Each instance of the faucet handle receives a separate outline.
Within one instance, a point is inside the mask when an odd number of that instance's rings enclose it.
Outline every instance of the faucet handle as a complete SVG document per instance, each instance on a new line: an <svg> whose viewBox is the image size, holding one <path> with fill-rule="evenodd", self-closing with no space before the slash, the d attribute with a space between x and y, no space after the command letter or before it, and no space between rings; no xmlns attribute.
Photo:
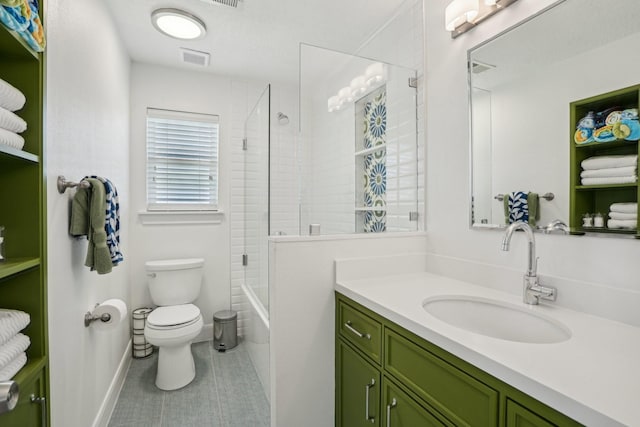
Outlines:
<svg viewBox="0 0 640 427"><path fill-rule="evenodd" d="M529 293L533 295L538 298L541 298L546 300L555 301L557 296L557 290L556 288L539 285L534 285L528 289Z"/></svg>

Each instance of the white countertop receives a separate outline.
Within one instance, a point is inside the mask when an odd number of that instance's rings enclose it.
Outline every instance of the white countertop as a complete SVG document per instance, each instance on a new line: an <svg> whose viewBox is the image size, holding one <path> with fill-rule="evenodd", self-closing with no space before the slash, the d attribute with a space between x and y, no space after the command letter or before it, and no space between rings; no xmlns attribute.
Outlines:
<svg viewBox="0 0 640 427"><path fill-rule="evenodd" d="M532 306L522 303L521 297L427 272L373 278L338 280L337 291L405 328L587 426L640 426L640 328L555 306L551 303ZM427 313L422 305L426 298L440 295L467 295L493 299L517 305L553 318L561 322L571 330L572 337L564 342L549 344L532 344L502 340L477 334L449 325Z"/></svg>

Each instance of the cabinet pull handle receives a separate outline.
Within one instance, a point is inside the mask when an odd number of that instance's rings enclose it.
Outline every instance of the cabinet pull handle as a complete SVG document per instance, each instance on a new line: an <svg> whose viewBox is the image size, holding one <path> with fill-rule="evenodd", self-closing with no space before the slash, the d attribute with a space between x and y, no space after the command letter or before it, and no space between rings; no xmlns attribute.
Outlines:
<svg viewBox="0 0 640 427"><path fill-rule="evenodd" d="M352 321L347 321L344 325L345 327L353 333L360 338L366 339L370 340L371 338L370 334L364 334L355 329L352 325Z"/></svg>
<svg viewBox="0 0 640 427"><path fill-rule="evenodd" d="M46 398L44 397L36 397L35 394L31 394L30 399L31 403L37 403L41 405L41 416L42 418L41 423L42 427L47 427L47 417L46 402Z"/></svg>
<svg viewBox="0 0 640 427"><path fill-rule="evenodd" d="M366 384L365 387L365 420L370 422L371 424L375 423L375 417L370 417L369 414L370 389L375 385L375 379L372 378L370 383Z"/></svg>
<svg viewBox="0 0 640 427"><path fill-rule="evenodd" d="M389 405L388 404L386 410L387 422L386 426L389 427L391 427L391 409L397 406L397 402L395 398L394 397Z"/></svg>

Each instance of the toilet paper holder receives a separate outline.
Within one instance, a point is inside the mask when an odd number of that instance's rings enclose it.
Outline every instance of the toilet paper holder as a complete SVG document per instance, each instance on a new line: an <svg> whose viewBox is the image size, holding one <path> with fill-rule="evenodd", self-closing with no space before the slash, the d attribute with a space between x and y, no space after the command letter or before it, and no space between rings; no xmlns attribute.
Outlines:
<svg viewBox="0 0 640 427"><path fill-rule="evenodd" d="M109 322L111 319L111 315L108 313L103 313L103 314L99 316L95 315L91 311L87 311L84 316L84 327L88 327L95 321ZM100 304L96 304L94 308L94 309L98 307L99 305Z"/></svg>

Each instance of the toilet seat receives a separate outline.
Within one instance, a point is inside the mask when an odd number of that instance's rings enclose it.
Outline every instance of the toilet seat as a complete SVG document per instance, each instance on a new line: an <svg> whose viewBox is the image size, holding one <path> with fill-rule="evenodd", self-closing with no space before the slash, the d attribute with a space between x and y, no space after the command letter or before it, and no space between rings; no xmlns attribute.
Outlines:
<svg viewBox="0 0 640 427"><path fill-rule="evenodd" d="M185 327L196 323L201 319L200 310L198 307L193 304L182 304L180 305L158 307L151 312L147 319L146 327L156 330L170 330Z"/></svg>

